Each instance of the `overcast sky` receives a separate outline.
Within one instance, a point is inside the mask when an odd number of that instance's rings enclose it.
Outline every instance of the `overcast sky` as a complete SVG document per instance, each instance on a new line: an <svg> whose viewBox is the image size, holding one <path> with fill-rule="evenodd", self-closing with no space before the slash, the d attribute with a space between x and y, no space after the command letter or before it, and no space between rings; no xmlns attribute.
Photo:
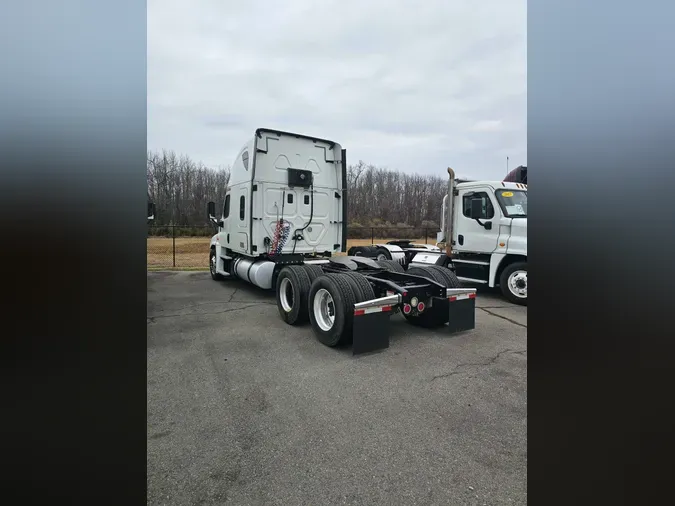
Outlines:
<svg viewBox="0 0 675 506"><path fill-rule="evenodd" d="M526 163L526 0L388 0L293 0L273 1L194 0L148 0L148 150L171 149L213 167L230 165L237 153L258 126L308 134L337 141L347 149L349 163L363 161L408 172L445 174L448 165L465 177L485 179L503 178L508 155L511 168Z"/></svg>

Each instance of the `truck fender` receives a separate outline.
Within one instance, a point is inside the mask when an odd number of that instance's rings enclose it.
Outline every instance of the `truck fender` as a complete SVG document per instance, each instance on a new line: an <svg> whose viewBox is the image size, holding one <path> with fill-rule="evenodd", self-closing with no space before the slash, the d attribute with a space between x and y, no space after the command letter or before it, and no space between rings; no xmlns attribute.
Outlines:
<svg viewBox="0 0 675 506"><path fill-rule="evenodd" d="M412 258L410 266L419 265L436 265L444 267L449 263L447 255L438 251L431 251L427 253L425 252L416 252Z"/></svg>
<svg viewBox="0 0 675 506"><path fill-rule="evenodd" d="M527 257L524 255L497 253L493 253L490 258L489 275L489 281L488 286L493 287L497 285L501 272L506 266L508 264L519 261L527 261Z"/></svg>
<svg viewBox="0 0 675 506"><path fill-rule="evenodd" d="M218 241L218 234L217 234L213 236L212 237L210 241L210 248L211 248L217 245Z"/></svg>
<svg viewBox="0 0 675 506"><path fill-rule="evenodd" d="M493 253L490 258L489 273L488 285L491 289L496 286L496 281L497 273L502 262L507 255L503 253Z"/></svg>

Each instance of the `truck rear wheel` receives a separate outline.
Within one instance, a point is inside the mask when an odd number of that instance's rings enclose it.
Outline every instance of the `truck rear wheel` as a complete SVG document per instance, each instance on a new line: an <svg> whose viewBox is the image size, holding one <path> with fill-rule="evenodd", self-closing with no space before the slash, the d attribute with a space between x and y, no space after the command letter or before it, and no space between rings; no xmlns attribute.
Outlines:
<svg viewBox="0 0 675 506"><path fill-rule="evenodd" d="M276 285L276 296L277 306L281 317L287 324L294 325L306 322L308 318L308 312L307 299L310 287L310 279L308 273L304 270L303 266L289 266L283 268L278 275Z"/></svg>
<svg viewBox="0 0 675 506"><path fill-rule="evenodd" d="M426 308L424 312L420 313L411 313L407 315L403 312L402 313L408 322L414 325L426 328L436 328L445 325L449 320L449 315L446 306L436 306L432 305ZM423 267L413 266L408 269L408 273L414 275L428 278L447 287L447 279L444 274L440 272L433 266L427 266Z"/></svg>
<svg viewBox="0 0 675 506"><path fill-rule="evenodd" d="M446 283L448 282L445 277L445 276L440 273L434 269L431 269L432 266L427 266L423 267L419 266L413 266L408 269L407 273L413 275L425 277L430 279L447 287Z"/></svg>
<svg viewBox="0 0 675 506"><path fill-rule="evenodd" d="M309 276L310 284L318 277L324 274L323 270L320 266L311 264L304 264L304 268Z"/></svg>
<svg viewBox="0 0 675 506"><path fill-rule="evenodd" d="M363 301L371 300L375 298L374 292L372 287L366 278L361 274L357 272L349 271L351 272L345 272L343 275L350 277L358 288L360 292L360 300L357 300L357 302L365 302Z"/></svg>
<svg viewBox="0 0 675 506"><path fill-rule="evenodd" d="M376 250L375 257L377 261L388 260L392 260L392 258L391 253L387 249L382 247L378 247Z"/></svg>
<svg viewBox="0 0 675 506"><path fill-rule="evenodd" d="M514 262L506 267L502 272L500 278L500 288L504 296L512 303L520 305L527 305L527 262Z"/></svg>
<svg viewBox="0 0 675 506"><path fill-rule="evenodd" d="M461 284L455 273L448 268L434 265L435 266L428 266L427 269L436 271L436 272L440 273L442 277L446 280L446 288L461 288Z"/></svg>
<svg viewBox="0 0 675 506"><path fill-rule="evenodd" d="M309 318L314 332L318 340L326 346L333 347L349 342L352 337L354 305L356 298L348 280L341 274L322 275L313 281L309 293Z"/></svg>
<svg viewBox="0 0 675 506"><path fill-rule="evenodd" d="M398 262L394 260L377 260L377 264L384 269L391 272L405 273L405 270L402 265Z"/></svg>

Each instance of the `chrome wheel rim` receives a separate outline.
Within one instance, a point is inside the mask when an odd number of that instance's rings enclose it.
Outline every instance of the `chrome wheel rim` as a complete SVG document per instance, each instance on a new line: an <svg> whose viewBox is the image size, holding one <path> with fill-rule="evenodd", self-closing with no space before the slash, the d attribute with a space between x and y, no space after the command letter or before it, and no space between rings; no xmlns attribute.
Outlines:
<svg viewBox="0 0 675 506"><path fill-rule="evenodd" d="M380 252L377 256L377 260L379 261L388 260L387 256L385 254L381 253Z"/></svg>
<svg viewBox="0 0 675 506"><path fill-rule="evenodd" d="M318 327L323 331L328 331L333 327L335 320L335 305L332 296L327 290L322 288L315 295L313 303L313 313Z"/></svg>
<svg viewBox="0 0 675 506"><path fill-rule="evenodd" d="M212 254L211 257L210 266L211 274L214 275L216 274L216 258L215 254Z"/></svg>
<svg viewBox="0 0 675 506"><path fill-rule="evenodd" d="M280 284L279 290L280 300L283 309L287 312L292 312L293 302L295 298L294 288L292 284L288 278L283 278Z"/></svg>
<svg viewBox="0 0 675 506"><path fill-rule="evenodd" d="M515 296L519 298L527 298L527 271L520 270L512 272L509 277L507 282L510 292Z"/></svg>

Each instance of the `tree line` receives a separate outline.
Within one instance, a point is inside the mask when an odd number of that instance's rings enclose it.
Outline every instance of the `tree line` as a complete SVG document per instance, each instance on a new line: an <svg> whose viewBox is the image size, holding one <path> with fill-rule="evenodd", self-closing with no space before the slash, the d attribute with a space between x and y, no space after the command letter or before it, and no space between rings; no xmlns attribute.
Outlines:
<svg viewBox="0 0 675 506"><path fill-rule="evenodd" d="M447 188L447 178L434 175L409 174L359 161L356 165L348 166L348 221L351 237L366 237L370 235L370 227L392 227L387 230L387 237L410 236L411 230L399 230L405 227L428 228L431 236L435 235L440 221L441 204ZM185 155L179 155L172 151L148 152L147 167L148 200L155 203L156 211L154 225L158 234L158 227L171 225L187 228L207 226L206 209L208 201L214 201L218 206L222 205L230 175L230 167L215 169L194 161Z"/></svg>

